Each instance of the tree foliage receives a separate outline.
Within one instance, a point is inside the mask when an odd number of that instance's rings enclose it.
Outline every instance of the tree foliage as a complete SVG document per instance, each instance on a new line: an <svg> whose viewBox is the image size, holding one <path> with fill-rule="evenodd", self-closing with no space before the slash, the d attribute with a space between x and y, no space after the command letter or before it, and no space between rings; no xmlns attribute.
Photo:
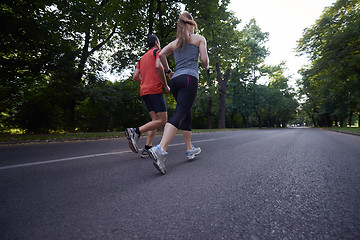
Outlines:
<svg viewBox="0 0 360 240"><path fill-rule="evenodd" d="M283 76L283 66L264 66L264 60L269 53L265 46L269 33L262 32L254 19L239 30L240 21L228 8L229 0L202 0L188 1L139 0L125 1L109 0L73 1L47 0L31 1L27 0L15 1L4 0L0 5L1 34L0 53L1 80L0 91L0 127L3 132L13 128L20 128L28 132L71 131L109 131L120 130L128 126L140 125L150 119L139 95L139 84L123 74L132 70L142 54L146 51L146 34L155 33L159 38L162 46L175 39L177 17L183 7L193 15L199 26L199 33L207 38L211 67L210 71L201 70L198 96L194 106L194 127L203 128L219 127L284 126L293 115L296 105L292 91L287 84L287 78ZM170 117L175 108L175 102L171 94L165 94ZM118 81L112 82L105 79L104 74L110 71L119 76ZM271 82L267 85L261 85L256 82L261 76L269 76ZM348 64L356 71L355 61ZM169 59L170 65L174 64L173 59Z"/></svg>
<svg viewBox="0 0 360 240"><path fill-rule="evenodd" d="M358 1L354 0L339 0L330 7L326 9L322 15L312 27L305 30L303 37L299 40L298 49L299 52L308 55L311 61L310 65L301 71L302 78L298 83L301 87L301 93L306 96L306 101L303 108L313 120L314 124L321 126L343 125L345 120L349 120L348 124L351 125L353 121L352 115L360 112L360 6Z"/></svg>

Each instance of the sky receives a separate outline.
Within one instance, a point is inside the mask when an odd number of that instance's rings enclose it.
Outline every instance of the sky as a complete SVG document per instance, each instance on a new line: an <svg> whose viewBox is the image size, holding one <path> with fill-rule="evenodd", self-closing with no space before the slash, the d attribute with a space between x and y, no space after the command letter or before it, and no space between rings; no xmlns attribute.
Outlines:
<svg viewBox="0 0 360 240"><path fill-rule="evenodd" d="M315 24L322 14L325 7L330 7L337 0L231 0L228 9L234 11L237 18L241 19L240 30L251 18L255 18L257 24L263 32L269 32L269 40L266 45L271 53L264 62L267 64L277 65L282 61L286 61L287 70L285 73L286 76L290 76L290 84L294 85L296 80L301 76L297 73L300 68L308 63L306 56L296 57L295 49L297 45L297 41L302 37L303 30L310 27Z"/></svg>

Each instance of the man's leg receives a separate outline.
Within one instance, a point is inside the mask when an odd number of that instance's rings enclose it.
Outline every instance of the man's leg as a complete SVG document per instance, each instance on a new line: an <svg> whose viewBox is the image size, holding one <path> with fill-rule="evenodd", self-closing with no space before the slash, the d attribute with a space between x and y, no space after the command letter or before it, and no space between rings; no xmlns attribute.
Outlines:
<svg viewBox="0 0 360 240"><path fill-rule="evenodd" d="M165 125L167 121L167 112L160 112L156 113L153 111L149 113L153 120L145 124L140 127L139 128L140 133L149 132L147 131L155 130Z"/></svg>
<svg viewBox="0 0 360 240"><path fill-rule="evenodd" d="M155 111L152 111L148 113L151 117L152 121L140 127L139 130L141 132L150 128L157 127L160 123L160 127L161 127L166 123L163 123L167 121L167 112L155 113ZM147 150L149 150L152 146L153 140L155 137L157 129L155 128L156 129L148 130L147 132L147 136L146 143L141 156L143 158L148 157L148 153Z"/></svg>
<svg viewBox="0 0 360 240"><path fill-rule="evenodd" d="M156 130L157 129L165 125L167 121L167 112L165 100L163 94L150 94L142 96L142 97L147 107L152 120L144 125L140 127L134 128L129 128L125 129L125 133L127 138L129 142L129 146L132 151L136 153L138 152L138 148L137 143L142 133L150 131L149 136L147 139L147 145L150 147L155 136Z"/></svg>
<svg viewBox="0 0 360 240"><path fill-rule="evenodd" d="M152 145L153 140L156 134L156 130L158 129L153 129L155 130L150 130L147 132L147 136L146 145L151 147ZM150 118L151 116L152 121L156 121L157 117L155 112L154 111L150 111L152 112L149 112Z"/></svg>
<svg viewBox="0 0 360 240"><path fill-rule="evenodd" d="M149 113L153 120L149 122L142 126L138 128L128 128L125 130L126 138L127 136L129 142L129 146L132 151L136 153L138 152L137 142L140 137L141 134L146 132L153 131L148 134L147 142L146 145L151 146L153 140L155 136L156 130L157 129L163 126L164 126L167 121L167 112L162 112L156 113L153 111L149 112Z"/></svg>

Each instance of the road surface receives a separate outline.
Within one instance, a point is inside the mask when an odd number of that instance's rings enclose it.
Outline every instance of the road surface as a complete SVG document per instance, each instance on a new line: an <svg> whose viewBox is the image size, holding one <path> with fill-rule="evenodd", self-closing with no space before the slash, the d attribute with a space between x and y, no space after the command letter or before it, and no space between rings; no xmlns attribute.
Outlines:
<svg viewBox="0 0 360 240"><path fill-rule="evenodd" d="M193 144L202 148L202 153L192 161L186 160L182 136L176 136L168 150L167 175L161 175L155 168L150 159L141 159L139 154L130 153L126 139L6 146L0 146L0 239L42 240L73 239L292 239L360 239L360 137L318 129L295 128L289 129L250 130L197 134L193 135ZM145 138L141 138L139 143L140 149L145 144ZM157 135L155 143L161 139Z"/></svg>

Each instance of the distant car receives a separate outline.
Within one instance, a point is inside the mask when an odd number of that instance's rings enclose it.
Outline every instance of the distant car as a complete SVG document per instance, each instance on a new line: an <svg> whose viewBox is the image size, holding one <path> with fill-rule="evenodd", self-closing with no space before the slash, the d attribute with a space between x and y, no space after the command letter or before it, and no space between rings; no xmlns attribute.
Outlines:
<svg viewBox="0 0 360 240"><path fill-rule="evenodd" d="M300 124L295 125L298 127L300 127Z"/></svg>

